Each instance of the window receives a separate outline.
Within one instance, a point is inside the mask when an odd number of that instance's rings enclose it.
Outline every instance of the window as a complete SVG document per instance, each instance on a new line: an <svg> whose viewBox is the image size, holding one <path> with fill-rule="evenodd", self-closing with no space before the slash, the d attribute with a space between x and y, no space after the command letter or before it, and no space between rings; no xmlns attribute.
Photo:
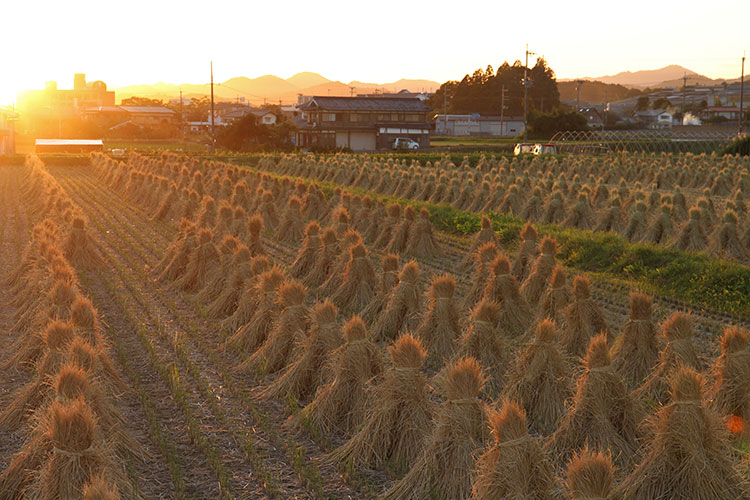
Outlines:
<svg viewBox="0 0 750 500"><path fill-rule="evenodd" d="M323 112L321 121L336 121L336 114L334 113L324 113Z"/></svg>
<svg viewBox="0 0 750 500"><path fill-rule="evenodd" d="M352 116L351 121L354 122L369 122L370 120L370 115L366 113L352 113Z"/></svg>
<svg viewBox="0 0 750 500"><path fill-rule="evenodd" d="M421 121L421 115L419 114L406 114L406 121L412 122L416 122Z"/></svg>

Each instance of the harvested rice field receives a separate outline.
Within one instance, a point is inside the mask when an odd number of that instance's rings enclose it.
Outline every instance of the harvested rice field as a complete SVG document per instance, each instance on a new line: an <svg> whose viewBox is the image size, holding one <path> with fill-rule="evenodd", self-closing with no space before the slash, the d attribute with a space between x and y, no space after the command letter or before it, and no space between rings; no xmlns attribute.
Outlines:
<svg viewBox="0 0 750 500"><path fill-rule="evenodd" d="M738 158L617 156L609 159L543 160L480 159L479 164L407 163L389 158L353 156L263 158L250 166L168 154L117 159L94 153L88 166L52 166L31 155L24 165L0 167L0 500L31 499L623 499L750 499L750 215L744 197L750 190L750 162Z"/></svg>

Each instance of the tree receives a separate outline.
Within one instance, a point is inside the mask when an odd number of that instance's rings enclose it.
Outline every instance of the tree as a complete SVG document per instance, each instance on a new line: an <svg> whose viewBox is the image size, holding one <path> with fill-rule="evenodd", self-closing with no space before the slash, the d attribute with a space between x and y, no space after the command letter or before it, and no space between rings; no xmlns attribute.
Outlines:
<svg viewBox="0 0 750 500"><path fill-rule="evenodd" d="M666 98L665 97L661 97L657 99L652 103L652 109L657 110L664 110L668 109L671 105L670 101Z"/></svg>
<svg viewBox="0 0 750 500"><path fill-rule="evenodd" d="M588 130L588 125L586 117L580 113L575 111L565 111L558 109L550 113L543 113L535 112L531 114L529 122L529 137L537 139L550 139L555 133L563 131L583 131Z"/></svg>
<svg viewBox="0 0 750 500"><path fill-rule="evenodd" d="M637 101L635 109L637 111L644 111L648 109L650 101L649 97L644 95L645 96L640 96Z"/></svg>
<svg viewBox="0 0 750 500"><path fill-rule="evenodd" d="M522 83L525 68L519 60L512 65L505 61L495 73L491 64L484 69L477 69L473 74L465 76L460 82L450 81L443 84L429 102L433 109L445 112L444 105L446 93L448 98L447 112L464 114L475 113L486 115L500 115L503 90L505 86L505 115L517 115L523 114L523 99L524 91ZM529 110L549 111L559 107L559 94L554 73L543 58L538 58L533 68L527 70L532 83L528 90L529 100Z"/></svg>
<svg viewBox="0 0 750 500"><path fill-rule="evenodd" d="M161 100L142 97L133 96L126 99L121 100L121 105L126 106L144 106L148 107L159 106L164 106L164 102Z"/></svg>
<svg viewBox="0 0 750 500"><path fill-rule="evenodd" d="M269 151L288 150L292 149L291 135L295 129L294 123L284 120L273 126L258 124L255 116L251 113L231 124L217 129L217 145L235 151L249 152L258 151Z"/></svg>

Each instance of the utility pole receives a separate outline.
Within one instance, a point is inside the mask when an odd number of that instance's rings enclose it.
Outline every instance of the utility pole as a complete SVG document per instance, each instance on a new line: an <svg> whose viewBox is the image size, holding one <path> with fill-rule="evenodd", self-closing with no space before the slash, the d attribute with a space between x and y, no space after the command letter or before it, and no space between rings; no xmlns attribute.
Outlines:
<svg viewBox="0 0 750 500"><path fill-rule="evenodd" d="M503 137L504 135L504 115L505 99L505 95L506 87L503 83L501 90L501 99L500 122L500 136Z"/></svg>
<svg viewBox="0 0 750 500"><path fill-rule="evenodd" d="M444 118L444 132L447 136L448 135L447 122L447 110L448 112L447 103L447 87L445 87L444 90L444 114L443 112Z"/></svg>
<svg viewBox="0 0 750 500"><path fill-rule="evenodd" d="M210 123L211 129L211 149L212 154L215 150L216 143L215 134L214 97L214 88L213 73L212 60L210 66L211 76L210 74L211 90L211 107L210 105L211 117Z"/></svg>
<svg viewBox="0 0 750 500"><path fill-rule="evenodd" d="M528 76L528 59L529 55L536 55L532 52L529 52L528 48L528 44L526 44L525 56L524 77L523 81L524 91L524 129L523 140L524 144L527 140L528 116L528 88L530 84Z"/></svg>
<svg viewBox="0 0 750 500"><path fill-rule="evenodd" d="M744 70L745 56L745 52L743 52L742 63L741 76L740 89L739 112L738 135L741 135L743 130L743 121L744 89Z"/></svg>
<svg viewBox="0 0 750 500"><path fill-rule="evenodd" d="M686 98L686 89L687 75L685 71L683 78L683 82L682 97L683 97L682 102L682 119L683 125L685 122L685 112L686 102L685 104Z"/></svg>
<svg viewBox="0 0 750 500"><path fill-rule="evenodd" d="M576 81L575 79L577 96L576 99L576 112L580 112L580 89L583 82L582 80L578 79Z"/></svg>
<svg viewBox="0 0 750 500"><path fill-rule="evenodd" d="M180 88L180 117L181 135L184 141L185 132L184 115L184 113L183 91Z"/></svg>

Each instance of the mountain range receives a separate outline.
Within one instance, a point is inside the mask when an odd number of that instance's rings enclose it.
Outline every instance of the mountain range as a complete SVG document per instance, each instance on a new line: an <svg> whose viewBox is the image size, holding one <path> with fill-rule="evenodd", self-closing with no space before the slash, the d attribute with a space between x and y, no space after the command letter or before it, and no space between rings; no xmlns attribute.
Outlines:
<svg viewBox="0 0 750 500"><path fill-rule="evenodd" d="M730 83L737 80L712 79L679 65L670 65L662 68L652 70L626 71L615 74L595 77L583 77L582 80L599 82L618 85L625 87L642 89L649 88L681 87L685 84L690 85L699 85L703 86L720 84L725 81ZM560 82L572 81L575 79L561 79Z"/></svg>
<svg viewBox="0 0 750 500"><path fill-rule="evenodd" d="M302 72L285 79L272 75L266 75L255 78L239 77L232 78L224 82L214 83L214 94L218 99L227 100L237 99L254 104L273 103L281 102L285 104L296 102L298 94L313 95L349 96L353 94L369 94L379 92L398 92L405 89L414 92L434 92L440 86L439 82L429 80L405 79L383 84L354 81L347 83L330 80L317 73L309 72ZM161 82L151 85L134 85L114 88L118 101L134 96L166 100L180 97L180 90L185 98L210 95L210 84L169 84Z"/></svg>

